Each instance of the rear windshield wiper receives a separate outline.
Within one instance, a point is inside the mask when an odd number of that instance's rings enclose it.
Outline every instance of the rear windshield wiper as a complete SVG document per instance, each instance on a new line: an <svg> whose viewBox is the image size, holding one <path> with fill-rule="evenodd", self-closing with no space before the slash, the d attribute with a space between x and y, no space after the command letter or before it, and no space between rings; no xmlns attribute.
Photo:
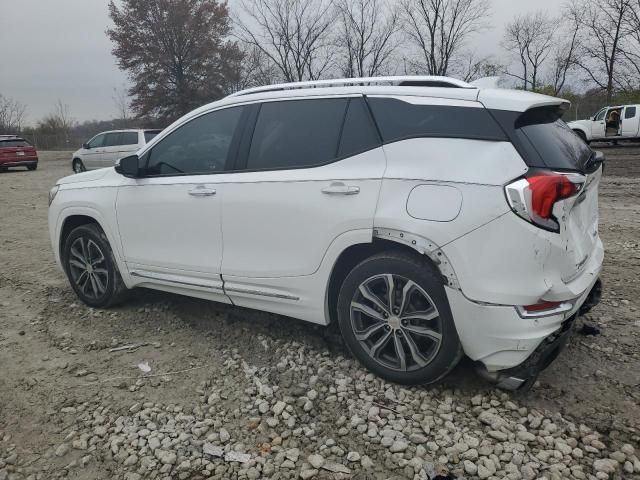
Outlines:
<svg viewBox="0 0 640 480"><path fill-rule="evenodd" d="M593 151L585 165L585 170L590 173L596 170L601 164L604 172L605 159L605 155L600 151Z"/></svg>

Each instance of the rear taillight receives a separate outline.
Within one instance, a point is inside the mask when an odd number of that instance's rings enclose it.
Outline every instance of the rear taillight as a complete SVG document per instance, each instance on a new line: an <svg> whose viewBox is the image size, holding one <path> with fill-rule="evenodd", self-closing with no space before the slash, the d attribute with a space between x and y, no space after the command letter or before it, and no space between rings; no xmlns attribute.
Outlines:
<svg viewBox="0 0 640 480"><path fill-rule="evenodd" d="M575 173L561 173L546 171L535 171L525 177L507 185L505 189L507 199L513 211L526 220L542 228L555 232L559 232L559 223L553 211L557 202L576 196L584 186L585 176Z"/></svg>

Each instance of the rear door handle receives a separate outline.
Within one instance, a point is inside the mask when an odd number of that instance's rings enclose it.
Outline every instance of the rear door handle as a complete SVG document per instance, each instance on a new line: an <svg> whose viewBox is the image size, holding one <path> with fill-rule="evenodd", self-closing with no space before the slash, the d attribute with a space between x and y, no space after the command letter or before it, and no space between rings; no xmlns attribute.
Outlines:
<svg viewBox="0 0 640 480"><path fill-rule="evenodd" d="M212 196L216 194L216 190L202 185L200 185L188 191L189 195L197 197L201 197Z"/></svg>
<svg viewBox="0 0 640 480"><path fill-rule="evenodd" d="M328 186L323 188L321 191L326 194L333 195L354 195L360 193L360 187L351 185L347 185L342 182L333 182Z"/></svg>

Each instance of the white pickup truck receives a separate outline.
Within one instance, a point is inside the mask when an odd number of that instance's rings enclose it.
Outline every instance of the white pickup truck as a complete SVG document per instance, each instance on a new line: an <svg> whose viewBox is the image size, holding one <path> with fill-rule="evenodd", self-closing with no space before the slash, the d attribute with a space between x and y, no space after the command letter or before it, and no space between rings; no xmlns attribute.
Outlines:
<svg viewBox="0 0 640 480"><path fill-rule="evenodd" d="M568 124L571 129L588 143L592 141L611 141L636 139L640 139L640 105L626 105L624 106L611 106L605 107L589 119L570 122Z"/></svg>

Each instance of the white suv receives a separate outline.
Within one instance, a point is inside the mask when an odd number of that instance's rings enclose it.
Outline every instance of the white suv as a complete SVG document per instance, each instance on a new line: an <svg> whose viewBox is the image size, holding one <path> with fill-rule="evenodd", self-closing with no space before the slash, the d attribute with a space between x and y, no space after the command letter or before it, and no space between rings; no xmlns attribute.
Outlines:
<svg viewBox="0 0 640 480"><path fill-rule="evenodd" d="M455 79L435 77L393 77L339 80L269 86L242 91L193 111L170 126L135 155L122 159L117 167L66 177L50 193L49 228L55 256L78 296L87 304L102 309L119 300L127 289L140 286L268 311L324 325L337 320L348 347L363 364L381 377L403 384L429 383L444 377L465 353L489 376L509 388L526 387L563 347L577 314L598 302L603 249L598 233L598 193L603 157L589 149L559 118L569 104L563 100L525 92L479 89Z"/></svg>
<svg viewBox="0 0 640 480"><path fill-rule="evenodd" d="M116 130L103 132L95 136L90 140L82 145L82 148L72 154L72 168L74 172L79 173L89 170L114 166L119 159L132 154L136 152L158 134L162 130L154 129L130 129L128 130Z"/></svg>

